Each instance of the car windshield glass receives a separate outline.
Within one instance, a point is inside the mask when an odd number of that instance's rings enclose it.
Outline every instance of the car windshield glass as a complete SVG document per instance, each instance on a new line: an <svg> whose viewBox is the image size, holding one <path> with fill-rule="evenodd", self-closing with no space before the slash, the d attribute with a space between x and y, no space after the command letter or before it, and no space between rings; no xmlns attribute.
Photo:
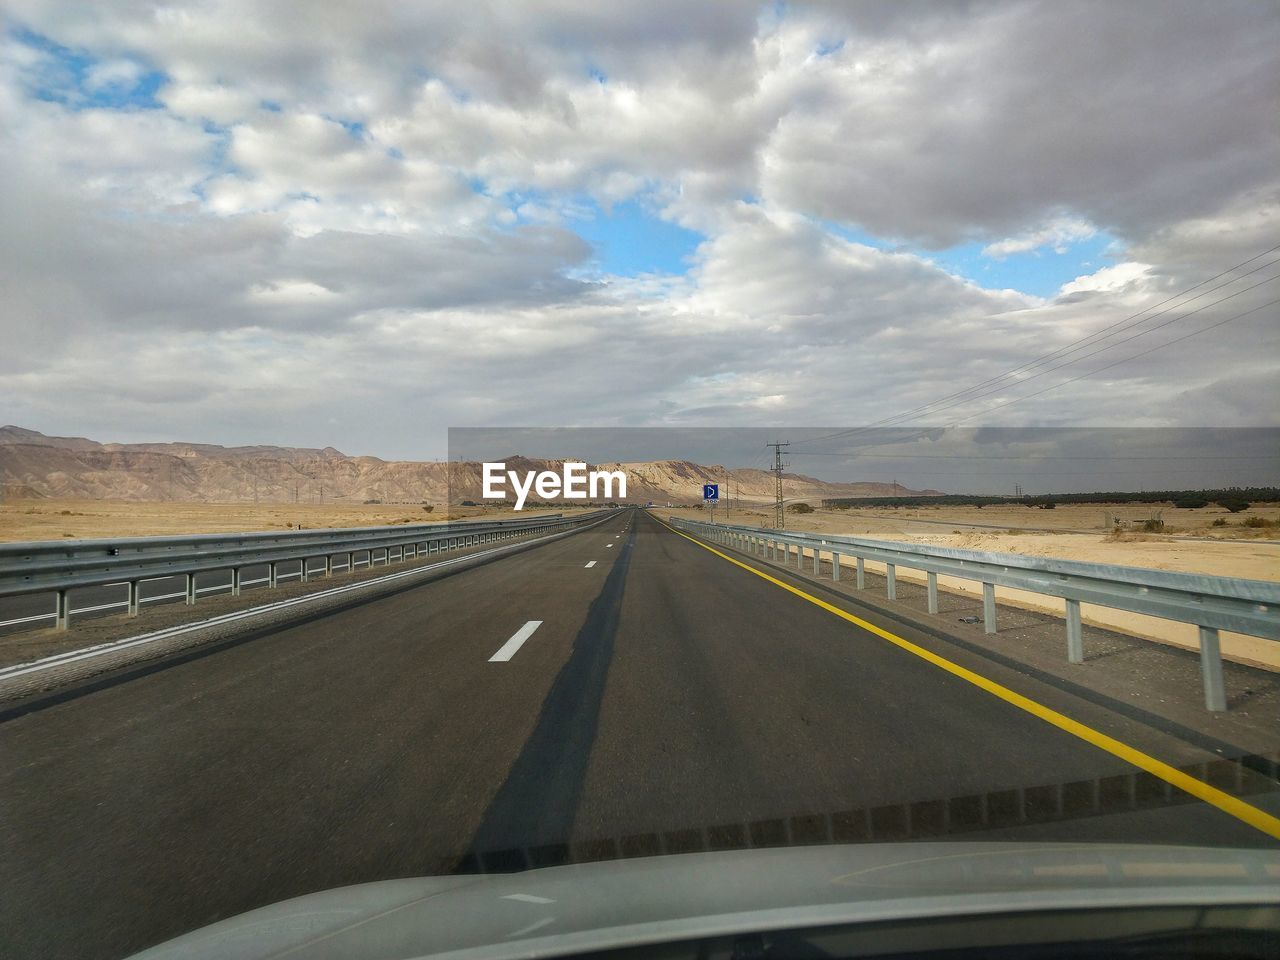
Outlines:
<svg viewBox="0 0 1280 960"><path fill-rule="evenodd" d="M1048 922L1074 951L1202 949L1207 941L1280 949L1264 891L1280 887L1280 7L1272 0L980 0L429 3L14 0L0 22L0 956L17 960L126 957L532 955L680 944L710 956L1011 947ZM969 919L1025 912L998 929Z"/></svg>

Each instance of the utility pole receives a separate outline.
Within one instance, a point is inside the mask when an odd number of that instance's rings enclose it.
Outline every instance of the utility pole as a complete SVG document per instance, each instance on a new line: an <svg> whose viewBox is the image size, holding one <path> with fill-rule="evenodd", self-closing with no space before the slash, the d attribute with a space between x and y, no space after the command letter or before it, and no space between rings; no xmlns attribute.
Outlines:
<svg viewBox="0 0 1280 960"><path fill-rule="evenodd" d="M789 446L789 442L774 442L764 444L774 449L775 455L773 471L775 475L775 529L782 530L785 526L783 491L783 468L788 465L782 461L782 449Z"/></svg>
<svg viewBox="0 0 1280 960"><path fill-rule="evenodd" d="M732 507L732 493L730 487L733 478L730 470L726 466L725 471L725 496L726 500L725 509L725 523L729 525L732 521L731 511Z"/></svg>

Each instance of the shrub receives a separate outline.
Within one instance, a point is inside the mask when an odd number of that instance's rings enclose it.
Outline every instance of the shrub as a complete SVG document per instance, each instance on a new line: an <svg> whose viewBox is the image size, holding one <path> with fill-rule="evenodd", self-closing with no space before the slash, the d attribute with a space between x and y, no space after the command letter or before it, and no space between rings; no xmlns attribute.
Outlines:
<svg viewBox="0 0 1280 960"><path fill-rule="evenodd" d="M1241 526L1249 528L1265 528L1272 525L1270 521L1262 517L1254 516L1242 520Z"/></svg>
<svg viewBox="0 0 1280 960"><path fill-rule="evenodd" d="M1248 501L1237 498L1224 498L1217 501L1217 504L1232 513L1237 513L1248 509L1249 505Z"/></svg>
<svg viewBox="0 0 1280 960"><path fill-rule="evenodd" d="M422 508L424 512L430 513L434 511L434 505L430 504L425 504Z"/></svg>
<svg viewBox="0 0 1280 960"><path fill-rule="evenodd" d="M1178 499L1174 501L1174 507L1181 509L1198 509L1208 506L1209 502L1207 499L1192 497Z"/></svg>
<svg viewBox="0 0 1280 960"><path fill-rule="evenodd" d="M460 505L466 507L474 507L478 505L475 501L471 500L462 500Z"/></svg>
<svg viewBox="0 0 1280 960"><path fill-rule="evenodd" d="M1162 519L1153 517L1143 521L1142 526L1142 530L1146 532L1161 532L1164 528L1164 522Z"/></svg>
<svg viewBox="0 0 1280 960"><path fill-rule="evenodd" d="M787 511L798 514L808 514L814 512L814 508L809 504L801 502L792 504L787 507Z"/></svg>
<svg viewBox="0 0 1280 960"><path fill-rule="evenodd" d="M1228 525L1228 521L1224 518L1219 517L1214 520L1211 525L1214 527L1224 527Z"/></svg>

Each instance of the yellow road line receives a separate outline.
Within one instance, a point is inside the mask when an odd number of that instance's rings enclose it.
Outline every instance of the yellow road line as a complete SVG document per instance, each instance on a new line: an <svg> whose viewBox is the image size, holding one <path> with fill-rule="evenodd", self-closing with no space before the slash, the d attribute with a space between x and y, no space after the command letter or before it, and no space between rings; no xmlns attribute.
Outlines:
<svg viewBox="0 0 1280 960"><path fill-rule="evenodd" d="M1191 776L1130 746L903 638L764 572L672 527L656 517L668 530L749 572L885 640L951 674L1060 729L1149 773L1274 838L1280 839L1280 819L1221 790Z"/></svg>

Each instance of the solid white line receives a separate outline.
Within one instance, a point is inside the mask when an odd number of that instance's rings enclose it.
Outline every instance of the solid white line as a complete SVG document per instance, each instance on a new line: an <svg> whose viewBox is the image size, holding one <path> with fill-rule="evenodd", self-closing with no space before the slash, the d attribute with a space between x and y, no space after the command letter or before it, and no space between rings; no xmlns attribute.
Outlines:
<svg viewBox="0 0 1280 960"><path fill-rule="evenodd" d="M593 560L585 564L585 568L591 568L595 566L597 561ZM52 616L51 614L47 616Z"/></svg>
<svg viewBox="0 0 1280 960"><path fill-rule="evenodd" d="M535 904L548 904L557 902L553 899L530 894L519 893L515 894L504 895L502 899Z"/></svg>
<svg viewBox="0 0 1280 960"><path fill-rule="evenodd" d="M515 654L528 639L541 625L543 621L527 621L494 655L489 658L489 662L509 662Z"/></svg>
<svg viewBox="0 0 1280 960"><path fill-rule="evenodd" d="M0 626L7 626L47 619L54 619L57 615L54 613L30 616L3 621L0 621Z"/></svg>
<svg viewBox="0 0 1280 960"><path fill-rule="evenodd" d="M614 544L612 543L606 544L607 548L611 548Z"/></svg>

